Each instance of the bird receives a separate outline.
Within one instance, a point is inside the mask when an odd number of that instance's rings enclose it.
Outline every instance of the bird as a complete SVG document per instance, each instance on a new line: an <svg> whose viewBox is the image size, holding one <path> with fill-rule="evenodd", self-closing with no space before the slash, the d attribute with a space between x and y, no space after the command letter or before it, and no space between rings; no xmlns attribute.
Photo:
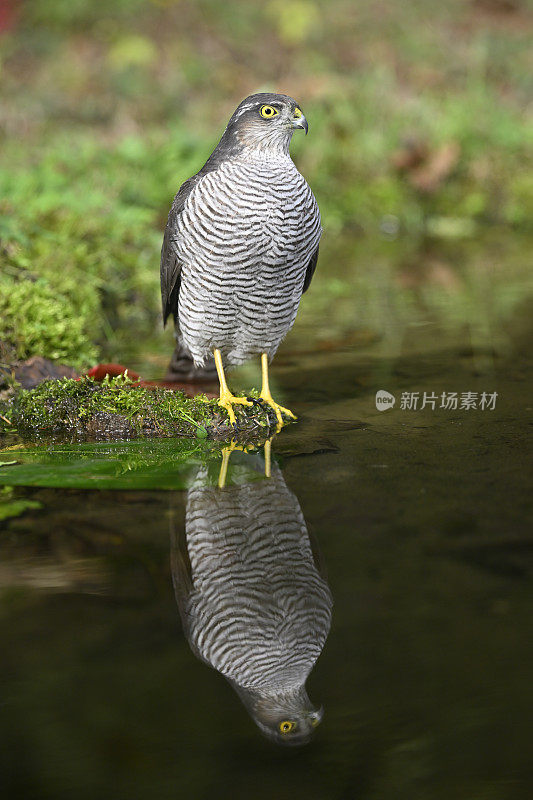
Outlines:
<svg viewBox="0 0 533 800"><path fill-rule="evenodd" d="M246 97L234 111L219 142L201 169L181 185L170 210L162 244L160 269L163 322L173 315L180 345L199 370L214 359L220 390L218 405L226 410L231 424L236 425L234 406L253 404L248 398L233 396L226 381L225 367L241 364L254 357L261 358L262 384L259 400L274 411L279 427L283 425L283 415L296 420L294 413L278 404L272 396L269 384L269 364L283 339L294 323L302 294L308 289L316 269L322 228L318 205L311 189L292 161L289 148L293 133L298 130L308 131L308 122L299 105L288 94L258 93Z"/></svg>
<svg viewBox="0 0 533 800"><path fill-rule="evenodd" d="M323 649L331 626L332 597L316 548L312 548L305 521L296 496L288 489L279 466L270 460L270 450L265 451L266 458L263 465L260 454L240 456L238 485L213 486L207 465L200 467L187 493L185 524L186 550L183 554L174 530L171 553L172 577L184 632L195 655L222 674L229 681L262 733L280 745L306 744L323 717L323 709L312 704L306 690L306 681ZM264 467L268 478L260 478L256 473ZM242 483L243 472L248 473L248 482ZM224 454L226 463L229 447Z"/></svg>

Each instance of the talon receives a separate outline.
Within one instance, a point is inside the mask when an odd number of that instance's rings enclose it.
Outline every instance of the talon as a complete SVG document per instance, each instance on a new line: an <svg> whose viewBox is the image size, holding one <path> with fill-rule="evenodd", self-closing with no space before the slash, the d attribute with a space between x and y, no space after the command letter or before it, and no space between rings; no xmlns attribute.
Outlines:
<svg viewBox="0 0 533 800"><path fill-rule="evenodd" d="M240 397L236 397L229 392L221 394L218 405L227 411L230 421L233 426L237 427L237 423L233 406L237 405L252 406L252 402Z"/></svg>
<svg viewBox="0 0 533 800"><path fill-rule="evenodd" d="M226 382L220 351L215 348L214 353L215 363L220 385L220 398L217 404L227 411L230 423L237 430L237 423L233 406L238 405L251 406L252 402L245 398L234 396L229 389Z"/></svg>
<svg viewBox="0 0 533 800"><path fill-rule="evenodd" d="M290 418L295 420L298 418L293 413L293 412L275 402L270 391L268 377L268 359L266 353L262 353L261 357L262 375L262 390L259 398L274 411L278 423L276 432L277 434L283 425L283 419L282 414L284 414Z"/></svg>
<svg viewBox="0 0 533 800"><path fill-rule="evenodd" d="M274 412L276 416L279 425L283 426L283 419L282 414L284 414L290 418L296 420L297 418L295 414L291 411L275 402L270 393L265 393L262 397L264 403L268 405Z"/></svg>
<svg viewBox="0 0 533 800"><path fill-rule="evenodd" d="M228 470L229 460L232 452L236 450L246 452L247 450L246 446L238 444L233 438L228 445L221 450L222 460L219 472L218 485L219 488L225 488Z"/></svg>
<svg viewBox="0 0 533 800"><path fill-rule="evenodd" d="M236 420L234 411L231 404L227 403L221 398L218 402L218 404L220 407L225 409L228 415L231 426L236 426Z"/></svg>

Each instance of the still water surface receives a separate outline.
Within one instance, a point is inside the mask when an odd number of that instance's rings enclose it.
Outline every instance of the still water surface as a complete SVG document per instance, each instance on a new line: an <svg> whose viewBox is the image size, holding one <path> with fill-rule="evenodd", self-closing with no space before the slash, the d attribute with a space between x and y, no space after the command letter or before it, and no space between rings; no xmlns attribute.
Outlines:
<svg viewBox="0 0 533 800"><path fill-rule="evenodd" d="M470 798L494 800L531 797L533 620L530 441L532 316L521 283L487 276L472 290L468 255L432 271L450 287L449 305L432 299L436 284L405 268L397 293L388 293L379 330L348 327L344 295L307 313L274 364L279 399L302 416L267 445L232 452L201 446L184 471L179 443L163 484L160 467L172 458L172 442L151 443L149 454L134 443L96 447L83 475L95 480L95 460L115 463L121 480L132 479L136 489L15 488L16 497L41 504L2 524L0 543L1 776L6 798L247 798ZM380 389L396 397L394 408L379 412L374 399ZM402 408L402 394L419 394L418 409ZM458 407L441 408L442 394L458 393ZM460 408L462 393L476 393L476 408ZM480 407L482 393L496 395L494 409ZM250 372L240 371L234 381L248 386ZM224 488L218 486L224 462L228 462ZM467 326L469 302L478 316ZM57 444L42 449L56 458ZM69 446L79 459L84 448Z"/></svg>

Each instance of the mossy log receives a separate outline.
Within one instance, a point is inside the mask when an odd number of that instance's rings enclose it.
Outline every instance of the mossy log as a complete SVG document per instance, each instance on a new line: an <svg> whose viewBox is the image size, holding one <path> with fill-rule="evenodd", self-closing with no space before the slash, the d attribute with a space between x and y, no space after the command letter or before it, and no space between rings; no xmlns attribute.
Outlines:
<svg viewBox="0 0 533 800"><path fill-rule="evenodd" d="M125 375L98 382L88 377L77 379L46 380L33 389L18 391L2 411L5 431L14 429L23 436L31 438L58 437L79 440L109 440L145 437L198 437L227 438L236 434L262 436L268 428L275 427L276 421L273 412L262 404L255 390L248 396L254 402L251 407L235 406L237 428L231 426L226 411L219 406L217 400L201 395L191 398L181 392L163 388L141 387Z"/></svg>

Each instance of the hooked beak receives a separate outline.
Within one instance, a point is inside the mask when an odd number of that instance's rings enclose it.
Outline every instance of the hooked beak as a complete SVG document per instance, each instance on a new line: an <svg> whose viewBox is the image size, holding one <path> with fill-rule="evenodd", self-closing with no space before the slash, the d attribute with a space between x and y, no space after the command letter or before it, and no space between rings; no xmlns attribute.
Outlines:
<svg viewBox="0 0 533 800"><path fill-rule="evenodd" d="M324 710L323 705L319 709L312 712L308 714L308 718L312 726L315 727L322 721Z"/></svg>
<svg viewBox="0 0 533 800"><path fill-rule="evenodd" d="M299 108L296 108L293 114L292 125L293 129L304 129L306 136L308 132L308 123L305 117Z"/></svg>

